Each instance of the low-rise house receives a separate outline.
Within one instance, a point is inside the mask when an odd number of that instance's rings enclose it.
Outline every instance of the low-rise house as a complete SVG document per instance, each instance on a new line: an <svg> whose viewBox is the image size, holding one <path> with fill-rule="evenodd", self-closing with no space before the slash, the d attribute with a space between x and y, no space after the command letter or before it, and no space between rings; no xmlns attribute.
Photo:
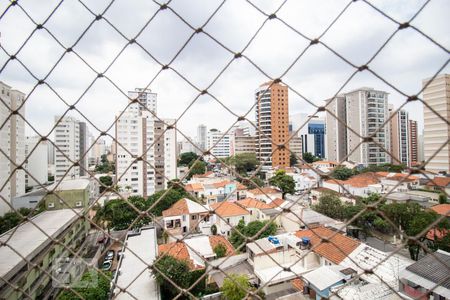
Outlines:
<svg viewBox="0 0 450 300"><path fill-rule="evenodd" d="M282 192L279 190L275 188L271 187L263 187L261 188L257 188L247 191L247 197L249 198L253 198L269 203L278 198L282 198Z"/></svg>
<svg viewBox="0 0 450 300"><path fill-rule="evenodd" d="M317 161L312 163L312 166L317 169L324 168L331 170L332 169L339 165L339 163L335 161Z"/></svg>
<svg viewBox="0 0 450 300"><path fill-rule="evenodd" d="M412 189L418 188L420 183L419 177L407 174L399 173L376 172L376 173L380 178L380 182L382 186L381 193L398 192L406 192Z"/></svg>
<svg viewBox="0 0 450 300"><path fill-rule="evenodd" d="M210 265L208 266L206 271L207 275L207 283L210 284L215 283L220 289L223 285L224 280L227 274L246 275L252 285L256 285L257 281L256 277L253 273L253 267L248 263L248 256L247 252L242 254L239 254L228 257L221 258L210 261Z"/></svg>
<svg viewBox="0 0 450 300"><path fill-rule="evenodd" d="M230 236L232 228L238 225L239 221L243 220L245 224L249 223L251 219L250 212L244 208L234 202L223 201L225 202L216 203L211 205L211 209L214 210L215 215L214 221L217 228L217 232L222 235Z"/></svg>
<svg viewBox="0 0 450 300"><path fill-rule="evenodd" d="M247 210L250 214L250 221L254 221L257 220L262 221L270 219L270 217L265 215L263 212L264 209L269 209L274 208L273 205L270 205L262 201L252 198L247 198L238 201L235 203Z"/></svg>
<svg viewBox="0 0 450 300"><path fill-rule="evenodd" d="M245 198L247 187L237 182L229 180L224 180L220 181L207 183L190 183L185 186L185 190L194 196L198 198L203 199L206 203L210 204L227 200L236 200L240 199Z"/></svg>
<svg viewBox="0 0 450 300"><path fill-rule="evenodd" d="M425 188L436 191L441 191L446 193L446 195L450 195L450 177L434 177L433 179L428 181L425 187Z"/></svg>
<svg viewBox="0 0 450 300"><path fill-rule="evenodd" d="M450 263L450 253L440 250L429 254L400 272L399 285L399 292L407 299L450 299L450 279L449 275Z"/></svg>
<svg viewBox="0 0 450 300"><path fill-rule="evenodd" d="M355 196L367 196L371 193L381 193L383 189L380 183L380 177L376 173L370 172L354 175L350 179L344 180L330 179L323 182L323 187L328 188L337 192L345 195L349 194Z"/></svg>
<svg viewBox="0 0 450 300"><path fill-rule="evenodd" d="M291 176L292 176L295 182L295 190L298 191L304 191L317 186L318 185L318 181L315 176L313 176L305 172L306 173L294 174L287 174Z"/></svg>
<svg viewBox="0 0 450 300"><path fill-rule="evenodd" d="M177 242L159 245L159 253L162 255L169 255L177 259L187 261L191 269L203 269L206 265L205 261L210 261L216 259L217 256L214 250L220 243L226 248L226 256L231 256L235 254L234 249L227 239L222 236L216 235L206 236L205 234L184 239L182 242Z"/></svg>
<svg viewBox="0 0 450 300"><path fill-rule="evenodd" d="M345 232L345 225L343 222L335 220L329 217L319 213L309 208L301 207L297 207L289 212L280 214L280 223L283 228L286 232L293 232L309 228L321 226L337 228L341 231Z"/></svg>
<svg viewBox="0 0 450 300"><path fill-rule="evenodd" d="M158 254L156 231L155 227L144 227L136 231L132 231L128 232L116 272L117 276L114 278L112 290L113 294L111 298L116 299L151 299L160 300L159 286L148 265L152 265Z"/></svg>
<svg viewBox="0 0 450 300"><path fill-rule="evenodd" d="M45 299L57 293L59 277L52 278L47 274L54 274L58 267L58 259L65 259L74 255L67 248L71 248L74 253L78 251L89 229L89 223L77 214L82 213L80 209L61 209L57 210L45 211L31 218L32 222L27 221L0 235L1 244L0 249L0 275L2 279L0 283L0 299L22 299L26 298L39 299ZM78 252L82 259L84 253Z"/></svg>
<svg viewBox="0 0 450 300"><path fill-rule="evenodd" d="M213 223L209 211L209 206L203 205L186 198L183 198L176 202L169 209L162 211L164 228L169 234L169 236L180 236L188 232L201 232L206 234L210 234L210 229Z"/></svg>
<svg viewBox="0 0 450 300"><path fill-rule="evenodd" d="M425 208L427 208L433 205L433 203L430 203L428 197L419 196L400 192L392 192L394 193L390 193L385 196L386 202L386 203L390 204L391 203L416 203Z"/></svg>

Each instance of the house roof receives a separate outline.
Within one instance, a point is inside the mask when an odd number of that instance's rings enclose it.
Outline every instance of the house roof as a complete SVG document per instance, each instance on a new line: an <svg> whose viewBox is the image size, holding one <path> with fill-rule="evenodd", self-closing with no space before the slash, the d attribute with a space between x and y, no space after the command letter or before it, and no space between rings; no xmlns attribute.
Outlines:
<svg viewBox="0 0 450 300"><path fill-rule="evenodd" d="M331 266L322 266L314 270L303 275L303 278L318 289L320 292L340 282L345 279L345 275L340 272L335 268Z"/></svg>
<svg viewBox="0 0 450 300"><path fill-rule="evenodd" d="M164 210L162 213L163 217L167 217L174 216L184 215L196 213L200 213L207 212L209 211L207 206L206 205L204 206L198 203L186 198L184 198L179 200L175 203L168 209Z"/></svg>
<svg viewBox="0 0 450 300"><path fill-rule="evenodd" d="M221 202L212 204L211 207L215 212L218 215L222 217L230 217L235 216L246 215L250 213L248 211L237 204L233 202L224 201L226 202Z"/></svg>
<svg viewBox="0 0 450 300"><path fill-rule="evenodd" d="M450 204L439 204L432 207L430 208L437 213L437 214L446 216L450 216Z"/></svg>
<svg viewBox="0 0 450 300"><path fill-rule="evenodd" d="M203 184L199 183L189 183L191 184L186 184L185 186L185 190L188 192L193 192L200 191L204 190Z"/></svg>
<svg viewBox="0 0 450 300"><path fill-rule="evenodd" d="M427 186L433 186L446 187L450 185L450 177L435 177L427 183Z"/></svg>
<svg viewBox="0 0 450 300"><path fill-rule="evenodd" d="M217 245L222 244L226 247L226 256L230 256L235 254L233 246L222 236L206 236L202 235L186 239L182 242L176 242L159 245L159 253L164 253L178 259L187 261L191 269L200 269L205 267L204 261L215 255L214 249ZM200 258L198 254L202 256Z"/></svg>
<svg viewBox="0 0 450 300"><path fill-rule="evenodd" d="M448 234L450 234L450 230L446 229L431 228L428 232L427 231L426 238L429 240L434 241L436 237L439 240L446 236Z"/></svg>
<svg viewBox="0 0 450 300"><path fill-rule="evenodd" d="M240 183L235 181L228 180L225 180L211 184L216 188L219 188L224 187L231 184L235 184L237 190L246 190L247 188L247 187Z"/></svg>
<svg viewBox="0 0 450 300"><path fill-rule="evenodd" d="M377 174L372 172L366 172L368 173L364 173L353 176L347 180L343 180L331 179L324 182L335 184L349 185L353 187L360 188L366 187L370 185L379 183L380 181L379 176L375 175Z"/></svg>
<svg viewBox="0 0 450 300"><path fill-rule="evenodd" d="M263 187L261 188L256 188L248 191L251 193L255 195L273 194L277 194L282 192L274 188L270 187Z"/></svg>
<svg viewBox="0 0 450 300"><path fill-rule="evenodd" d="M252 208L263 209L267 209L272 208L272 206L262 201L252 198L245 198L245 199L237 201L236 203L246 208Z"/></svg>
<svg viewBox="0 0 450 300"><path fill-rule="evenodd" d="M325 227L321 226L322 227L312 228L314 229L297 231L296 236L300 238L309 237L313 247L313 251L318 254L324 257L337 265L341 262L360 245L360 242L343 235L335 232ZM329 242L322 241L322 239L328 239Z"/></svg>
<svg viewBox="0 0 450 300"><path fill-rule="evenodd" d="M269 204L271 208L273 208L282 207L285 202L284 200L280 198L275 198L277 199L272 200Z"/></svg>
<svg viewBox="0 0 450 300"><path fill-rule="evenodd" d="M450 279L449 275L450 261L450 253L440 250L435 252L427 255L415 263L405 268L411 272L435 283L448 289L450 289Z"/></svg>

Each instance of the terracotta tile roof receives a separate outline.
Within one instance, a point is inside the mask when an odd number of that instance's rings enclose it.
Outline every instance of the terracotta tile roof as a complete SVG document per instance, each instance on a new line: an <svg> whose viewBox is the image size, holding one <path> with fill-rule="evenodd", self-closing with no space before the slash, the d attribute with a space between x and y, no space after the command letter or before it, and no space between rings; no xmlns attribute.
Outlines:
<svg viewBox="0 0 450 300"><path fill-rule="evenodd" d="M432 186L447 187L449 184L450 186L450 177L435 177L427 183L427 186Z"/></svg>
<svg viewBox="0 0 450 300"><path fill-rule="evenodd" d="M246 208L250 208L267 209L272 208L272 206L262 201L252 198L245 198L245 199L237 201L236 203Z"/></svg>
<svg viewBox="0 0 450 300"><path fill-rule="evenodd" d="M314 165L323 164L338 165L339 163L335 161L318 161L311 163Z"/></svg>
<svg viewBox="0 0 450 300"><path fill-rule="evenodd" d="M163 217L177 216L189 214L194 213L199 213L206 212L209 210L200 204L189 199L185 198L179 200L170 207L162 212Z"/></svg>
<svg viewBox="0 0 450 300"><path fill-rule="evenodd" d="M186 184L185 186L185 190L188 192L193 192L200 191L204 190L204 188L202 184L200 183L192 183L190 184Z"/></svg>
<svg viewBox="0 0 450 300"><path fill-rule="evenodd" d="M357 188L366 187L372 184L376 184L380 182L379 177L375 173L371 172L366 172L368 173L364 173L353 176L347 180L343 180L331 179L324 182L335 184L349 185Z"/></svg>
<svg viewBox="0 0 450 300"><path fill-rule="evenodd" d="M214 249L218 244L222 244L226 247L227 251L226 252L226 256L230 256L235 254L235 251L232 245L231 244L225 237L217 235L211 235L213 236L209 236L209 239L211 247L214 251Z"/></svg>
<svg viewBox="0 0 450 300"><path fill-rule="evenodd" d="M429 240L434 241L436 236L439 241L441 239L448 234L450 234L450 230L446 229L442 229L434 228L435 229L431 229L427 232L426 237Z"/></svg>
<svg viewBox="0 0 450 300"><path fill-rule="evenodd" d="M440 204L432 207L430 208L438 214L441 215L445 215L450 216L450 204Z"/></svg>
<svg viewBox="0 0 450 300"><path fill-rule="evenodd" d="M162 244L158 246L159 253L162 254L169 255L179 260L185 260L189 265L190 269L201 269L205 267L196 265L190 256L188 248L184 242L174 242L172 243ZM233 247L228 240L227 240L222 236L208 236L210 244L212 250L219 244L223 244L226 248L226 256L230 256L236 254Z"/></svg>
<svg viewBox="0 0 450 300"><path fill-rule="evenodd" d="M275 199L271 202L270 202L269 206L270 204L271 208L281 207L283 205L285 201L284 200L280 198L277 198Z"/></svg>
<svg viewBox="0 0 450 300"><path fill-rule="evenodd" d="M382 177L386 177L391 173L387 172L379 171L381 172L376 172L376 174Z"/></svg>
<svg viewBox="0 0 450 300"><path fill-rule="evenodd" d="M159 253L160 255L164 253L165 255L169 255L179 260L183 260L187 261L191 269L195 268L193 262L190 258L189 252L186 245L182 242L176 242L172 243L162 244L158 246Z"/></svg>
<svg viewBox="0 0 450 300"><path fill-rule="evenodd" d="M225 202L221 202L212 204L211 207L215 212L218 215L222 217L230 217L235 216L246 215L250 213L245 209L235 203L226 201Z"/></svg>
<svg viewBox="0 0 450 300"><path fill-rule="evenodd" d="M311 243L313 247L313 251L334 263L338 264L341 262L360 245L360 242L352 239L339 233L337 233L325 227L321 226L316 228L308 230L297 231L296 236L300 238L305 237L310 238ZM321 238L325 238L330 240L330 242L321 242Z"/></svg>
<svg viewBox="0 0 450 300"><path fill-rule="evenodd" d="M303 289L305 284L302 279L298 278L297 278L293 280L292 279L291 283L295 289L296 289L303 292Z"/></svg>
<svg viewBox="0 0 450 300"><path fill-rule="evenodd" d="M269 194L267 195L271 194L280 193L282 192L274 188L268 187L264 187L262 188L256 188L248 191L251 193L255 195L258 195Z"/></svg>

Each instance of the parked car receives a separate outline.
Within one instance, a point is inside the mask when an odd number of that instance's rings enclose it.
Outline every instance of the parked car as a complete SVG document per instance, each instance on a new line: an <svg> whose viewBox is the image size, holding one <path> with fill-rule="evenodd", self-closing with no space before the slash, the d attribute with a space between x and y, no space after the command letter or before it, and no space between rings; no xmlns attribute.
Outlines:
<svg viewBox="0 0 450 300"><path fill-rule="evenodd" d="M111 260L107 260L105 261L104 261L101 267L102 270L107 271L111 269L112 265L112 261Z"/></svg>
<svg viewBox="0 0 450 300"><path fill-rule="evenodd" d="M114 254L115 254L114 250L109 250L106 252L105 259L106 260L113 260L114 258Z"/></svg>

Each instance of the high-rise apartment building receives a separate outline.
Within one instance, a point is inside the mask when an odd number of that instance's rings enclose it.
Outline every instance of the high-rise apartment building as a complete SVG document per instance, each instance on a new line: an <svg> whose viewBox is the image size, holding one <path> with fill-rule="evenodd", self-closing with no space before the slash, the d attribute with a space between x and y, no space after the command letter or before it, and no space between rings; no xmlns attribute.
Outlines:
<svg viewBox="0 0 450 300"><path fill-rule="evenodd" d="M268 82L261 85L255 92L256 110L256 123L257 127L256 138L256 151L257 157L266 169L270 167L288 167L290 163L290 156L288 140L289 138L289 119L288 96L288 87L281 83ZM284 148L278 148L284 144Z"/></svg>
<svg viewBox="0 0 450 300"><path fill-rule="evenodd" d="M38 186L44 184L48 181L48 156L47 141L41 141L40 136L35 136L26 138L25 153L27 160L25 168L28 171L25 175L25 182L27 187Z"/></svg>
<svg viewBox="0 0 450 300"><path fill-rule="evenodd" d="M21 116L25 116L25 106L22 104L25 98L25 94L12 88L4 83L0 81L1 98L0 105L0 124L2 124L2 128L0 128L0 160L0 184L3 188L0 192L0 216L11 209L6 202L10 203L12 198L25 192L25 172L22 170L15 170L17 166L22 164L25 158L25 123L22 117L16 114L10 113L17 110Z"/></svg>
<svg viewBox="0 0 450 300"><path fill-rule="evenodd" d="M140 104L139 103L139 107L142 111L144 109L153 112L155 115L157 112L157 95L156 93L152 93L150 89L139 88L135 88L134 92L133 90L128 92L128 97L133 100L138 99Z"/></svg>
<svg viewBox="0 0 450 300"><path fill-rule="evenodd" d="M409 134L409 158L410 162L409 165L413 166L419 163L418 148L418 136L417 121L413 120L410 119L408 124L409 130L408 128Z"/></svg>
<svg viewBox="0 0 450 300"><path fill-rule="evenodd" d="M390 115L393 115L389 123L390 127L390 134L391 146L390 150L391 154L391 162L394 164L403 164L410 167L410 152L409 148L410 144L409 123L409 115L407 111L402 109L396 112L392 105L389 105Z"/></svg>
<svg viewBox="0 0 450 300"><path fill-rule="evenodd" d="M85 123L80 121L75 118L69 116L65 116L60 120L61 116L56 116L55 121L56 125L55 132L55 180L57 181L67 179L75 179L86 174L85 170L87 169L88 155L87 150L89 146L87 142L88 131ZM79 166L73 165L78 162Z"/></svg>
<svg viewBox="0 0 450 300"><path fill-rule="evenodd" d="M391 149L390 142L390 125L382 126L389 116L388 101L388 93L370 88L361 88L337 97L327 104L327 109L335 115L336 117L327 112L327 134L328 160L339 160L346 159L364 165L375 165L392 162L390 156L384 149L388 151ZM373 139L378 143L372 142L366 142L362 143L362 137L368 137L374 134Z"/></svg>
<svg viewBox="0 0 450 300"><path fill-rule="evenodd" d="M226 157L231 157L234 153L234 146L232 142L233 140L232 134L228 133L224 134L224 133L216 129L212 129L208 131L207 140L207 148L210 149L210 153L215 157L221 158Z"/></svg>
<svg viewBox="0 0 450 300"><path fill-rule="evenodd" d="M198 147L203 151L205 151L207 146L207 127L204 125L202 124L197 127L197 135L196 139Z"/></svg>
<svg viewBox="0 0 450 300"><path fill-rule="evenodd" d="M115 127L116 143L115 147L116 155L116 169L117 183L122 190L128 191L132 194L146 197L159 190L166 188L168 180L166 178L172 179L176 178L176 134L173 128L168 128L164 123L173 123L173 120L161 122L152 114L156 114L156 94L146 89L146 99L151 101L130 104L120 117L116 119ZM136 92L129 92L129 98L135 99L140 94L136 95ZM148 103L149 107L142 106L142 103Z"/></svg>
<svg viewBox="0 0 450 300"><path fill-rule="evenodd" d="M447 142L450 137L450 74L442 74L437 76L434 80L426 79L422 82L425 88L423 91L423 100L428 106L424 106L424 131L423 135L424 147L424 157L425 161L431 160L424 166L428 170L438 172L450 172L450 144ZM435 112L427 107L430 106Z"/></svg>
<svg viewBox="0 0 450 300"><path fill-rule="evenodd" d="M317 116L310 116L304 113L299 113L289 117L290 123L290 130L294 133L298 131L298 136L301 140L302 149L302 153L308 152L320 158L324 158L326 154L325 151L325 120Z"/></svg>
<svg viewBox="0 0 450 300"><path fill-rule="evenodd" d="M347 118L346 109L346 104L345 95L338 95L337 97L328 101L326 105L327 110L326 117L326 128L327 132L326 136L327 142L327 152L326 156L328 160L335 161L340 161L345 160L347 153L347 137L346 116ZM332 114L328 113L331 112Z"/></svg>

